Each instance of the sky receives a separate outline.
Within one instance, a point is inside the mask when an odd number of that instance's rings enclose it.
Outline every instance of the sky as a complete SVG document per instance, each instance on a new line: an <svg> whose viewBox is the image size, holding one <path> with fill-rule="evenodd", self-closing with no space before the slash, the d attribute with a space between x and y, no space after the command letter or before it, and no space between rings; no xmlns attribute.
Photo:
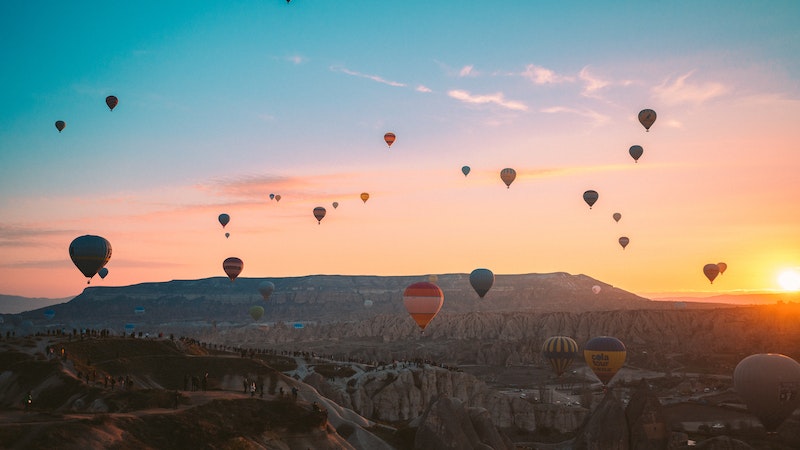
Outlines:
<svg viewBox="0 0 800 450"><path fill-rule="evenodd" d="M295 0L142 2L1 2L0 11L0 294L58 298L77 295L88 285L67 254L70 241L86 233L107 238L113 249L106 279L93 278L91 286L122 286L139 283L224 276L221 261L233 255L245 261L241 277L285 277L315 274L412 275L467 273L480 266L499 274L567 272L581 274L649 298L800 289L800 2L778 0L768 4L732 1L620 2L331 1ZM711 284L703 275L703 265L721 261L729 268ZM648 132L636 119L640 109L655 109L658 118ZM507 166L518 174L508 189L499 176ZM581 196L589 188L600 194L591 210ZM627 152L635 144L645 148L637 163ZM328 211L319 225L311 212L319 205ZM113 112L104 103L108 94L120 99ZM390 130L398 137L390 148L382 137ZM216 218L223 212L232 218L224 230ZM631 240L624 250L617 241L623 235ZM59 119L67 124L60 134L53 124Z"/></svg>

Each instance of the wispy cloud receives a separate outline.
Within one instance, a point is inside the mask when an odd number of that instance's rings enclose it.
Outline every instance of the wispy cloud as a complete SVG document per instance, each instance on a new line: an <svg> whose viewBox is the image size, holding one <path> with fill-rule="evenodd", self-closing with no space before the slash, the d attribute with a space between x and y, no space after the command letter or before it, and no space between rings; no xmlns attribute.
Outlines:
<svg viewBox="0 0 800 450"><path fill-rule="evenodd" d="M433 91L429 88L423 85L418 85L415 89L417 92L428 93L432 92Z"/></svg>
<svg viewBox="0 0 800 450"><path fill-rule="evenodd" d="M574 81L574 77L558 75L552 70L539 66L530 63L521 74L523 77L528 79L538 85L555 84Z"/></svg>
<svg viewBox="0 0 800 450"><path fill-rule="evenodd" d="M447 92L450 97L469 104L494 104L508 109L520 111L528 111L528 106L521 102L505 99L504 94L500 92L487 95L474 95L467 91L461 90L451 90Z"/></svg>
<svg viewBox="0 0 800 450"><path fill-rule="evenodd" d="M694 70L673 80L668 79L653 88L653 94L657 99L666 104L700 104L716 97L721 96L728 92L728 88L721 83L716 82L694 83L688 79L694 74Z"/></svg>
<svg viewBox="0 0 800 450"><path fill-rule="evenodd" d="M560 106L555 106L553 107L544 108L539 111L544 113L553 114L559 114L564 113L577 115L591 119L596 125L601 125L610 122L610 117L593 110L587 109L578 109Z"/></svg>
<svg viewBox="0 0 800 450"><path fill-rule="evenodd" d="M588 67L584 67L579 73L579 77L582 82L584 82L584 87L581 94L584 96L592 98L599 98L599 91L609 86L611 82L600 78L590 73Z"/></svg>
<svg viewBox="0 0 800 450"><path fill-rule="evenodd" d="M22 247L36 245L46 245L43 243L52 237L59 237L73 235L77 233L75 230L63 229L38 228L29 224L25 228L5 225L0 225L0 247Z"/></svg>
<svg viewBox="0 0 800 450"><path fill-rule="evenodd" d="M472 65L467 65L463 67L462 67L458 75L460 77L464 77L477 76L478 72L474 70L474 66Z"/></svg>
<svg viewBox="0 0 800 450"><path fill-rule="evenodd" d="M308 58L305 57L301 55L290 55L285 57L285 60L292 63L296 65L299 65L304 63L308 61Z"/></svg>
<svg viewBox="0 0 800 450"><path fill-rule="evenodd" d="M332 66L330 70L348 75L368 79L380 83L395 87L404 87L407 85L404 83L398 82L385 79L377 75L366 74L350 70L346 68L342 67Z"/></svg>

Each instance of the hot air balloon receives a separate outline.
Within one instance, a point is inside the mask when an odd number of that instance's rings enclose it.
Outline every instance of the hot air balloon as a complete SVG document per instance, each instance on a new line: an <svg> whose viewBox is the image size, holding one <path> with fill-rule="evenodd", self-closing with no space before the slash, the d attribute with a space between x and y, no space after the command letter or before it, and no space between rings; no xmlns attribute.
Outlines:
<svg viewBox="0 0 800 450"><path fill-rule="evenodd" d="M264 308L261 306L251 306L253 307L249 308L249 313L252 318L256 321L260 319L263 316L264 312Z"/></svg>
<svg viewBox="0 0 800 450"><path fill-rule="evenodd" d="M622 217L620 213L616 212L612 214L612 216L615 221L615 222L619 222L619 221L621 218Z"/></svg>
<svg viewBox="0 0 800 450"><path fill-rule="evenodd" d="M108 268L104 267L100 268L97 273L99 275L101 279L103 279L107 276L109 272Z"/></svg>
<svg viewBox="0 0 800 450"><path fill-rule="evenodd" d="M218 220L220 224L221 224L223 228L228 224L230 220L230 216L227 214L223 213L218 216Z"/></svg>
<svg viewBox="0 0 800 450"><path fill-rule="evenodd" d="M55 126L60 133L64 128L65 128L66 124L64 121L60 120L59 120L55 122Z"/></svg>
<svg viewBox="0 0 800 450"><path fill-rule="evenodd" d="M110 110L113 111L113 109L117 106L118 102L118 98L115 96L111 95L106 97L106 103Z"/></svg>
<svg viewBox="0 0 800 450"><path fill-rule="evenodd" d="M134 308L134 314L139 315L141 315L145 313L145 308L142 306L138 306Z"/></svg>
<svg viewBox="0 0 800 450"><path fill-rule="evenodd" d="M717 265L719 269L719 273L720 275L724 274L724 273L727 268L727 264L723 262L718 262Z"/></svg>
<svg viewBox="0 0 800 450"><path fill-rule="evenodd" d="M53 319L55 316L55 311L51 309L49 309L44 311L44 317L49 320Z"/></svg>
<svg viewBox="0 0 800 450"><path fill-rule="evenodd" d="M564 336L553 336L544 341L542 348L542 354L551 364L557 376L561 376L578 356L579 346L572 338Z"/></svg>
<svg viewBox="0 0 800 450"><path fill-rule="evenodd" d="M258 287L258 291L262 296L264 301L267 301L273 292L275 287L273 283L265 280L260 283Z"/></svg>
<svg viewBox="0 0 800 450"><path fill-rule="evenodd" d="M592 291L594 294L598 294L602 289L601 286L597 285L593 285L595 286L592 286Z"/></svg>
<svg viewBox="0 0 800 450"><path fill-rule="evenodd" d="M717 264L710 263L703 266L703 272L708 279L713 284L714 279L720 274L720 270Z"/></svg>
<svg viewBox="0 0 800 450"><path fill-rule="evenodd" d="M333 202L332 205L334 208L334 209L338 208L339 204L338 202Z"/></svg>
<svg viewBox="0 0 800 450"><path fill-rule="evenodd" d="M511 168L505 168L501 170L500 176L502 181L506 184L507 188L510 188L511 183L515 180L516 176L516 171Z"/></svg>
<svg viewBox="0 0 800 450"><path fill-rule="evenodd" d="M588 190L583 193L583 198L585 202L589 205L590 209L591 209L594 203L598 200L599 196L599 195L596 191L592 190Z"/></svg>
<svg viewBox="0 0 800 450"><path fill-rule="evenodd" d="M223 269L232 282L236 279L243 269L243 262L241 259L234 257L230 257L225 259L223 263Z"/></svg>
<svg viewBox="0 0 800 450"><path fill-rule="evenodd" d="M369 307L373 306L374 302L372 300L366 299L368 300L365 300L363 304L364 304L365 307Z"/></svg>
<svg viewBox="0 0 800 450"><path fill-rule="evenodd" d="M229 232L226 232L225 235L226 238L229 238L230 234Z"/></svg>
<svg viewBox="0 0 800 450"><path fill-rule="evenodd" d="M109 241L99 236L89 235L85 235L74 239L69 246L69 254L73 262L83 275L88 278L87 285L93 276L110 260L112 250Z"/></svg>
<svg viewBox="0 0 800 450"><path fill-rule="evenodd" d="M651 109L644 109L638 113L638 118L641 124L645 127L646 131L649 131L649 128L652 126L656 119L656 112Z"/></svg>
<svg viewBox="0 0 800 450"><path fill-rule="evenodd" d="M484 298L486 294L491 288L494 282L495 277L492 271L484 268L479 268L472 271L469 277L469 282L480 298Z"/></svg>
<svg viewBox="0 0 800 450"><path fill-rule="evenodd" d="M395 134L391 132L387 132L386 134L385 132L384 139L385 141L390 148L393 143L394 143L396 139L396 135Z"/></svg>
<svg viewBox="0 0 800 450"><path fill-rule="evenodd" d="M436 283L438 283L438 275L434 274L430 274L428 277L428 281L435 284Z"/></svg>
<svg viewBox="0 0 800 450"><path fill-rule="evenodd" d="M624 250L629 243L630 241L628 237L624 237L624 236L618 239L619 244L622 246L623 250Z"/></svg>
<svg viewBox="0 0 800 450"><path fill-rule="evenodd" d="M774 432L800 405L800 363L785 355L773 353L751 355L740 361L734 370L733 377L734 388L745 403L748 410L758 418L768 432Z"/></svg>
<svg viewBox="0 0 800 450"><path fill-rule="evenodd" d="M360 194L360 197L365 204L367 200L368 200L370 196L368 193L364 192Z"/></svg>
<svg viewBox="0 0 800 450"><path fill-rule="evenodd" d="M629 148L629 152L630 156L634 159L635 162L638 162L638 160L643 154L643 147L642 147L638 145L634 145Z"/></svg>
<svg viewBox="0 0 800 450"><path fill-rule="evenodd" d="M604 386L607 386L619 370L624 364L626 357L626 349L624 344L616 338L608 336L601 336L590 339L584 347L584 357L587 364Z"/></svg>
<svg viewBox="0 0 800 450"><path fill-rule="evenodd" d="M273 193L271 193L269 194L270 200L273 200L275 198L275 194Z"/></svg>
<svg viewBox="0 0 800 450"><path fill-rule="evenodd" d="M471 169L470 167L465 165L461 169L462 172L465 177L470 173Z"/></svg>
<svg viewBox="0 0 800 450"><path fill-rule="evenodd" d="M276 194L274 198L278 203L281 199L281 195L280 194Z"/></svg>
<svg viewBox="0 0 800 450"><path fill-rule="evenodd" d="M423 332L426 327L429 323L437 314L443 305L444 295L442 291L437 285L430 282L418 282L410 285L404 290L404 305L411 316Z"/></svg>
<svg viewBox="0 0 800 450"><path fill-rule="evenodd" d="M313 211L313 213L314 217L318 220L318 224L321 224L321 220L325 217L326 213L326 209L325 208L320 206L321 207L315 207Z"/></svg>

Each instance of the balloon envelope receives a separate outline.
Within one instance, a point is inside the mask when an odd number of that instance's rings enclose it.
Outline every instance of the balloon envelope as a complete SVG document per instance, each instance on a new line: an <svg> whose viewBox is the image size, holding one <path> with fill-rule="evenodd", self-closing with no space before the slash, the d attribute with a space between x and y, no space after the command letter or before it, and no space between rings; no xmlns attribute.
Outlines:
<svg viewBox="0 0 800 450"><path fill-rule="evenodd" d="M270 200L273 200L275 198L275 194L274 193L270 193L272 194L269 194Z"/></svg>
<svg viewBox="0 0 800 450"><path fill-rule="evenodd" d="M111 95L106 97L106 103L110 110L112 110L116 107L118 103L118 98L115 96Z"/></svg>
<svg viewBox="0 0 800 450"><path fill-rule="evenodd" d="M338 208L339 204L338 202L333 202L332 205L334 208L334 209Z"/></svg>
<svg viewBox="0 0 800 450"><path fill-rule="evenodd" d="M273 283L265 280L260 283L258 287L258 291L263 296L263 300L267 301L273 292L275 287Z"/></svg>
<svg viewBox="0 0 800 450"><path fill-rule="evenodd" d="M55 315L56 314L54 310L50 309L44 311L44 317L49 320L49 319L53 319Z"/></svg>
<svg viewBox="0 0 800 450"><path fill-rule="evenodd" d="M470 173L471 169L469 166L463 166L461 170L462 172L465 177Z"/></svg>
<svg viewBox="0 0 800 450"><path fill-rule="evenodd" d="M108 275L109 271L106 267L102 267L102 268L98 270L97 274L99 275L101 279L103 279Z"/></svg>
<svg viewBox="0 0 800 450"><path fill-rule="evenodd" d="M365 204L366 202L369 198L370 197L368 193L365 192L360 194L360 197Z"/></svg>
<svg viewBox="0 0 800 450"><path fill-rule="evenodd" d="M278 203L281 199L281 195L280 194L276 194L274 198Z"/></svg>
<svg viewBox="0 0 800 450"><path fill-rule="evenodd" d="M628 245L630 241L628 237L624 237L624 236L618 239L619 244L621 245L624 250L627 245Z"/></svg>
<svg viewBox="0 0 800 450"><path fill-rule="evenodd" d="M599 197L599 195L596 191L592 190L588 190L584 192L583 197L584 201L589 205L590 209L595 204Z"/></svg>
<svg viewBox="0 0 800 450"><path fill-rule="evenodd" d="M592 288L592 292L595 294L597 294L602 290L601 286L597 285L594 285Z"/></svg>
<svg viewBox="0 0 800 450"><path fill-rule="evenodd" d="M710 263L703 266L703 271L704 275L708 278L712 285L714 280L719 274L720 270L717 264Z"/></svg>
<svg viewBox="0 0 800 450"><path fill-rule="evenodd" d="M227 214L223 213L218 216L218 220L220 224L221 224L223 228L228 224L230 220L230 216Z"/></svg>
<svg viewBox="0 0 800 450"><path fill-rule="evenodd" d="M243 261L236 257L230 257L225 259L223 263L223 269L232 282L236 279L243 269Z"/></svg>
<svg viewBox="0 0 800 450"><path fill-rule="evenodd" d="M395 134L391 132L387 132L386 134L385 132L384 139L385 141L390 148L393 143L394 143L396 139L396 135Z"/></svg>
<svg viewBox="0 0 800 450"><path fill-rule="evenodd" d="M66 125L64 121L60 120L59 120L55 122L55 126L60 133L63 129L64 129Z"/></svg>
<svg viewBox="0 0 800 450"><path fill-rule="evenodd" d="M542 346L542 353L545 359L549 361L557 375L558 376L562 375L569 367L578 356L579 346L572 338L564 336L554 336L547 339Z"/></svg>
<svg viewBox="0 0 800 450"><path fill-rule="evenodd" d="M491 270L483 268L479 268L472 271L469 277L470 284L479 296L481 298L483 298L493 285L495 277Z"/></svg>
<svg viewBox="0 0 800 450"><path fill-rule="evenodd" d="M515 180L516 176L516 171L512 168L505 168L501 170L500 176L502 181L506 184L507 188L510 188L510 184Z"/></svg>
<svg viewBox="0 0 800 450"><path fill-rule="evenodd" d="M651 109L644 109L638 113L638 117L639 121L645 128L648 132L651 126L652 126L656 119L656 112Z"/></svg>
<svg viewBox="0 0 800 450"><path fill-rule="evenodd" d="M261 306L253 306L249 309L249 313L253 320L257 320L261 318L263 316L264 312L264 308Z"/></svg>
<svg viewBox="0 0 800 450"><path fill-rule="evenodd" d="M733 374L734 389L744 401L749 411L759 419L767 431L775 431L800 405L800 363L789 357L781 354L768 353L751 355L740 361L736 367Z"/></svg>
<svg viewBox="0 0 800 450"><path fill-rule="evenodd" d="M601 336L590 339L584 347L584 357L587 364L602 383L607 386L619 370L624 364L626 357L626 349L624 344L616 338L609 336Z"/></svg>
<svg viewBox="0 0 800 450"><path fill-rule="evenodd" d="M404 305L408 312L417 324L423 331L433 318L437 315L443 304L444 298L442 290L436 285L430 282L418 282L410 285L406 288L403 295L404 299Z"/></svg>
<svg viewBox="0 0 800 450"><path fill-rule="evenodd" d="M109 261L112 250L109 241L99 236L89 235L85 235L74 239L69 246L69 254L73 262L83 275L90 279Z"/></svg>
<svg viewBox="0 0 800 450"><path fill-rule="evenodd" d="M727 268L727 264L723 262L718 262L717 265L719 270L719 274L721 275L724 274L724 273Z"/></svg>
<svg viewBox="0 0 800 450"><path fill-rule="evenodd" d="M326 209L323 207L315 207L313 211L313 213L314 217L318 220L318 224L321 224L321 220L325 217L326 213Z"/></svg>
<svg viewBox="0 0 800 450"><path fill-rule="evenodd" d="M639 158L643 155L643 147L642 147L638 145L635 145L630 147L629 152L630 155L637 163Z"/></svg>
<svg viewBox="0 0 800 450"><path fill-rule="evenodd" d="M612 216L615 221L615 222L619 222L619 221L621 218L622 217L620 213L616 212L618 213L613 213L613 215Z"/></svg>

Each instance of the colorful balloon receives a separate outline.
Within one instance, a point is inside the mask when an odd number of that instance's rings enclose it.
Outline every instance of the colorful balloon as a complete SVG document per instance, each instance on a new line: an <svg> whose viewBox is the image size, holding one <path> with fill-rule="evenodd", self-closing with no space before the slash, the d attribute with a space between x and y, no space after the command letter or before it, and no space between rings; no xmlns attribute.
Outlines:
<svg viewBox="0 0 800 450"><path fill-rule="evenodd" d="M543 357L549 361L555 371L557 376L561 376L578 356L579 349L578 345L572 338L564 336L554 336L549 338L543 343L542 350Z"/></svg>
<svg viewBox="0 0 800 450"><path fill-rule="evenodd" d="M230 216L227 214L223 213L218 216L218 220L220 224L221 224L223 228L228 224L230 220Z"/></svg>
<svg viewBox="0 0 800 450"><path fill-rule="evenodd" d="M619 244L622 246L623 250L624 250L629 243L630 241L628 237L624 237L624 236L618 239Z"/></svg>
<svg viewBox="0 0 800 450"><path fill-rule="evenodd" d="M620 213L616 212L612 214L612 216L615 221L615 222L619 222L622 216Z"/></svg>
<svg viewBox="0 0 800 450"><path fill-rule="evenodd" d="M236 279L243 269L243 261L236 257L230 257L225 259L223 263L223 269L232 282Z"/></svg>
<svg viewBox="0 0 800 450"><path fill-rule="evenodd" d="M249 313L252 318L256 321L260 319L263 316L264 312L264 308L261 306L253 306L249 309Z"/></svg>
<svg viewBox="0 0 800 450"><path fill-rule="evenodd" d="M785 355L772 353L750 355L740 361L734 370L733 377L734 388L746 405L748 410L758 418L767 431L774 432L800 405L800 363Z"/></svg>
<svg viewBox="0 0 800 450"><path fill-rule="evenodd" d="M426 327L438 313L443 305L444 295L442 291L437 285L430 282L418 282L410 285L406 288L403 295L404 299L404 305L408 312L423 332Z"/></svg>
<svg viewBox="0 0 800 450"><path fill-rule="evenodd" d="M110 259L112 250L109 241L99 236L89 235L85 235L74 239L69 246L69 254L73 262L83 275L88 278L87 283L88 285L92 278Z"/></svg>
<svg viewBox="0 0 800 450"><path fill-rule="evenodd" d="M630 156L634 159L635 162L638 162L638 160L643 154L643 147L642 147L638 145L634 145L629 148L629 152Z"/></svg>
<svg viewBox="0 0 800 450"><path fill-rule="evenodd" d="M360 194L360 197L365 204L367 200L368 200L370 196L368 193L365 192Z"/></svg>
<svg viewBox="0 0 800 450"><path fill-rule="evenodd" d="M392 132L388 132L384 134L384 139L386 143L390 148L393 143L394 143L396 139L396 135Z"/></svg>
<svg viewBox="0 0 800 450"><path fill-rule="evenodd" d="M591 210L592 207L599 198L599 194L596 191L592 190L588 190L583 193L583 199L589 206Z"/></svg>
<svg viewBox="0 0 800 450"><path fill-rule="evenodd" d="M262 296L264 301L267 301L275 289L275 285L271 282L265 280L260 283L258 287L258 291Z"/></svg>
<svg viewBox="0 0 800 450"><path fill-rule="evenodd" d="M104 267L100 268L97 273L99 275L101 279L103 279L107 276L109 272L108 268Z"/></svg>
<svg viewBox="0 0 800 450"><path fill-rule="evenodd" d="M715 278L719 275L720 271L718 264L709 263L703 267L703 271L704 275L708 278L712 285Z"/></svg>
<svg viewBox="0 0 800 450"><path fill-rule="evenodd" d="M587 364L604 386L607 386L619 370L624 364L626 357L626 349L624 344L616 338L609 336L601 336L590 339L584 347L584 357Z"/></svg>
<svg viewBox="0 0 800 450"><path fill-rule="evenodd" d="M462 172L465 177L470 173L471 169L470 167L465 165L461 169Z"/></svg>
<svg viewBox="0 0 800 450"><path fill-rule="evenodd" d="M648 133L650 128L656 120L656 112L651 109L644 109L638 113L638 117L639 121L645 128Z"/></svg>
<svg viewBox="0 0 800 450"><path fill-rule="evenodd" d="M117 106L118 102L118 98L115 96L111 95L106 97L106 103L110 110L113 111L113 109Z"/></svg>
<svg viewBox="0 0 800 450"><path fill-rule="evenodd" d="M516 176L516 171L512 168L505 168L501 170L500 176L502 181L506 184L507 188L510 188L511 183L515 180Z"/></svg>
<svg viewBox="0 0 800 450"><path fill-rule="evenodd" d="M318 220L318 224L321 224L321 220L325 217L326 213L326 209L323 207L319 206L314 208L313 213L314 217Z"/></svg>
<svg viewBox="0 0 800 450"><path fill-rule="evenodd" d="M727 268L727 264L723 262L718 262L717 265L719 269L719 273L721 276L725 272Z"/></svg>
<svg viewBox="0 0 800 450"><path fill-rule="evenodd" d="M483 268L479 268L471 271L469 278L469 282L480 298L484 298L486 294L491 288L495 279L493 272L491 270Z"/></svg>
<svg viewBox="0 0 800 450"><path fill-rule="evenodd" d="M60 120L59 120L55 122L55 126L59 132L59 133L65 128L66 124L64 121Z"/></svg>

